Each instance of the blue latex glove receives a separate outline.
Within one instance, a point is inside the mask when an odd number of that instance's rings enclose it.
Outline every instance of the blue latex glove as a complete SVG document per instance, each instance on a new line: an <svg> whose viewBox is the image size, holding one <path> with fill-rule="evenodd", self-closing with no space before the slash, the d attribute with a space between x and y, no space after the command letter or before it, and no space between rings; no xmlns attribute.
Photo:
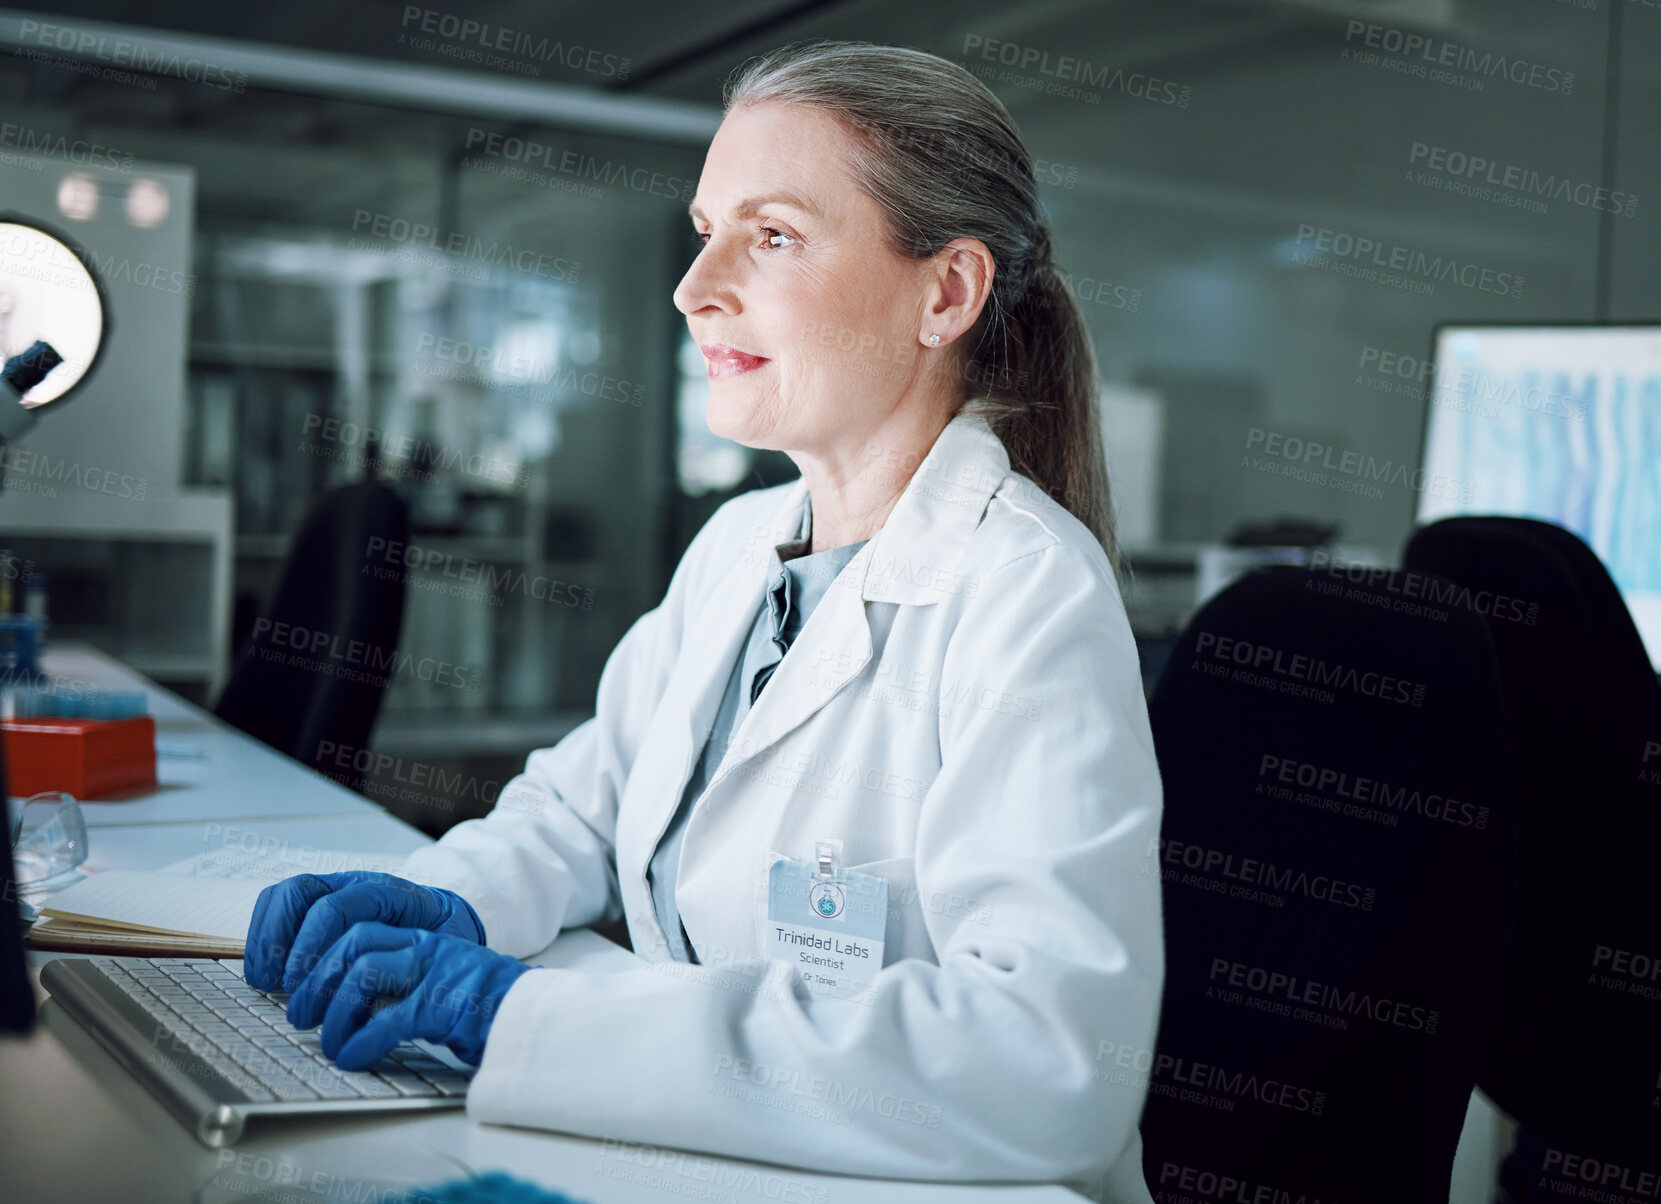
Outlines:
<svg viewBox="0 0 1661 1204"><path fill-rule="evenodd" d="M356 924L332 946L293 994L288 1004L288 1020L302 1030L322 1022L321 1047L343 1070L367 1068L400 1043L417 1038L445 1045L469 1065L477 1065L503 996L518 978L533 967L468 941L430 931L366 922ZM396 1000L377 1012L377 1000Z"/></svg>
<svg viewBox="0 0 1661 1204"><path fill-rule="evenodd" d="M486 941L483 926L472 906L452 891L423 886L384 872L349 871L324 875L298 874L263 890L256 901L245 944L244 968L246 981L256 989L293 991L330 947L355 923L374 921L401 927L434 931L482 945Z"/></svg>
<svg viewBox="0 0 1661 1204"><path fill-rule="evenodd" d="M527 1181L515 1179L501 1172L487 1172L470 1180L457 1180L434 1187L422 1188L411 1193L412 1197L426 1204L587 1204L563 1193L549 1191Z"/></svg>

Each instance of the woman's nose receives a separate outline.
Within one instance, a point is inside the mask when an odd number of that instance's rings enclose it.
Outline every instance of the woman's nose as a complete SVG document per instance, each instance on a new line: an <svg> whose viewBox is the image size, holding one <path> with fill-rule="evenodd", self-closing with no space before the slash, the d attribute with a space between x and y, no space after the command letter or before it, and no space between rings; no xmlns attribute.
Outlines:
<svg viewBox="0 0 1661 1204"><path fill-rule="evenodd" d="M712 305L728 312L737 312L736 293L733 284L733 265L725 262L726 251L716 245L717 240L712 237L709 243L705 244L684 275L674 292L674 303L679 311L687 315Z"/></svg>

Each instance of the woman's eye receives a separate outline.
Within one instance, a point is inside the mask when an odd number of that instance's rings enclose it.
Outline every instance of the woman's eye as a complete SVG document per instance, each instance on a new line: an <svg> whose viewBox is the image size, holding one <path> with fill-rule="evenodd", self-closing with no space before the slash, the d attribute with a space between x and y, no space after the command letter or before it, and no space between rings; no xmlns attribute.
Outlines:
<svg viewBox="0 0 1661 1204"><path fill-rule="evenodd" d="M762 228L762 232L765 236L770 249L784 249L784 245L792 244L797 241L794 236L773 228ZM694 231L694 237L699 245L707 245L711 235L710 233ZM789 241L782 245L774 243L773 239L781 239Z"/></svg>

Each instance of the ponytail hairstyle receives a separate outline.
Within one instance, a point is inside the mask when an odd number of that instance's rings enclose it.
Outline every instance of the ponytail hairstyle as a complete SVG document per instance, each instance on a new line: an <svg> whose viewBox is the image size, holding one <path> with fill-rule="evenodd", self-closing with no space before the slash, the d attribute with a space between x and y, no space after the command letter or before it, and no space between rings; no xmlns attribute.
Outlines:
<svg viewBox="0 0 1661 1204"><path fill-rule="evenodd" d="M865 42L816 39L787 45L745 63L728 79L723 92L723 110L777 101L808 105L829 113L856 137L852 171L859 185L887 213L890 244L910 259L929 259L955 238L972 237L987 245L995 266L992 292L971 330L958 342L963 395L954 411L983 413L1007 452L1012 466L1084 523L1102 546L1116 575L1120 564L1097 401L1095 360L1085 320L1051 254L1050 230L1040 202L1031 157L1007 109L987 87L961 66L924 51Z"/></svg>

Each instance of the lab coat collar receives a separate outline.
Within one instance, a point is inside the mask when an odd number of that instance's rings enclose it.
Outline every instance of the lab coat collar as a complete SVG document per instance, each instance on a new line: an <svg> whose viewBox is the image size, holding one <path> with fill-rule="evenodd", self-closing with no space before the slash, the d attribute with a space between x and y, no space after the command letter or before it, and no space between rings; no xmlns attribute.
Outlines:
<svg viewBox="0 0 1661 1204"><path fill-rule="evenodd" d="M688 824L682 863L700 825L724 804L729 792L719 789L734 772L807 720L863 672L873 656L873 639L864 601L931 604L946 594L951 571L960 565L989 498L1009 469L1007 453L983 416L960 413L949 422L912 476L882 528L853 556L799 632L792 652L780 661L764 691L740 722ZM796 480L768 519L757 524L744 554L727 568L689 628L699 635L669 680L662 705L663 720L674 734L675 749L630 779L629 790L638 800L638 821L618 828L617 867L638 944L653 961L669 957L646 886L645 869L685 789L702 739L707 738L736 658L740 657L765 596L776 546L801 537L808 498L805 482Z"/></svg>
<svg viewBox="0 0 1661 1204"><path fill-rule="evenodd" d="M883 526L843 569L860 581L860 597L866 601L929 605L944 596L989 500L1009 468L1008 455L983 414L961 412L950 420L911 477ZM768 528L768 545L788 543L805 529L808 493L805 481L797 479L774 514Z"/></svg>

